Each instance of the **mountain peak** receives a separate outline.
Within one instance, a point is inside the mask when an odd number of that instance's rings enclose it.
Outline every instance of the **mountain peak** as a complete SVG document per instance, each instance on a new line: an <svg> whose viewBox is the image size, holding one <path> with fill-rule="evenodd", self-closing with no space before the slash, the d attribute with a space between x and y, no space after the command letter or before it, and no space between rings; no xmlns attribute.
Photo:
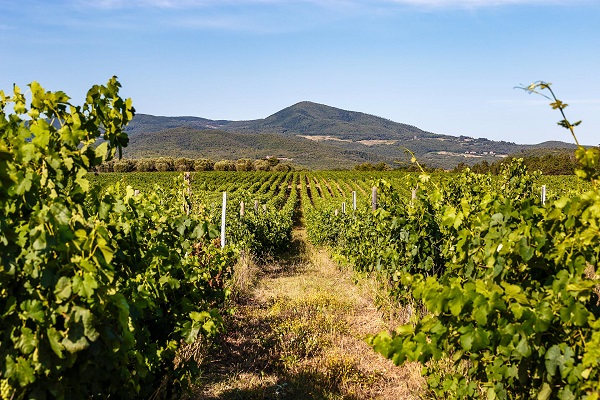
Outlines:
<svg viewBox="0 0 600 400"><path fill-rule="evenodd" d="M271 118L276 119L285 118L295 113L303 115L314 119L335 120L347 122L352 122L362 117L368 115L363 113L345 110L322 104L309 101L301 101L278 112L266 118L267 121Z"/></svg>
<svg viewBox="0 0 600 400"><path fill-rule="evenodd" d="M287 134L320 136L325 135L340 139L357 141L362 140L398 140L432 135L413 126L394 122L384 118L360 112L346 110L309 101L302 101L277 112L262 120L253 121L252 126L247 126L243 129L252 130L267 129L271 131Z"/></svg>

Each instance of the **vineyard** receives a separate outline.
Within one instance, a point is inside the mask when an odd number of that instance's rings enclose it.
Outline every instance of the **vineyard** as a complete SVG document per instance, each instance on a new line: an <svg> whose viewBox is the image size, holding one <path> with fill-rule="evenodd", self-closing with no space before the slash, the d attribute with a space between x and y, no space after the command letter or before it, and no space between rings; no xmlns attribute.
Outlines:
<svg viewBox="0 0 600 400"><path fill-rule="evenodd" d="M392 288L389 295L415 310L413 320L392 335L382 333L371 337L370 342L375 349L399 364L406 360L419 360L434 369L427 361L451 358L455 373L430 374L428 384L433 393L458 397L519 398L552 398L554 393L563 398L577 398L596 391L596 317L599 311L594 267L598 256L598 197L591 184L572 177L545 177L529 172L517 160L496 177L465 172L458 175L437 174L432 176L394 172L366 172L210 173L192 173L192 196L216 225L221 209L221 192L228 192L226 237L237 246L258 254L285 249L289 243L292 227L303 216L309 239L315 244L328 246L338 258L363 274L373 274ZM147 178L157 182L174 178L171 174L143 174L101 175L97 181L116 179L141 189L141 193L149 190ZM241 203L245 204L244 216L240 216ZM545 189L544 201L541 194L542 185Z"/></svg>
<svg viewBox="0 0 600 400"><path fill-rule="evenodd" d="M0 313L1 398L177 397L201 375L197 360L186 355L188 346L199 341L210 342L224 331L223 317L232 312L230 282L241 259L248 255L263 260L284 255L290 248L294 227L305 227L311 244L325 247L341 266L352 268L357 276L376 277L393 302L409 311L410 319L393 332L372 332L367 341L378 352L398 365L410 360L421 362L431 397L507 399L600 398L600 302L596 271L600 249L600 193L597 185L599 156L596 148L576 150L582 167L574 177L547 177L528 170L519 159L507 164L499 176L476 174L467 169L459 174L339 171L143 173L92 173L95 167L118 156L128 140L123 128L134 114L131 101L119 98L119 83L113 78L106 86L92 87L82 107L71 106L64 92L46 92L36 83L30 84L30 102L17 88L11 98L0 92L0 216Z"/></svg>

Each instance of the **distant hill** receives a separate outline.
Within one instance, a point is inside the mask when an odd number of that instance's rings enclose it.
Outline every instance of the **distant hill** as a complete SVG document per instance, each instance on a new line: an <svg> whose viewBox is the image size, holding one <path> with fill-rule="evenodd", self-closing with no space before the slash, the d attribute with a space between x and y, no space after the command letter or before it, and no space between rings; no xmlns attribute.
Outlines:
<svg viewBox="0 0 600 400"><path fill-rule="evenodd" d="M358 141L359 140L405 140L412 139L416 136L420 138L429 137L441 137L452 138L452 136L440 135L424 131L414 126L395 122L387 119L359 112L349 111L311 102L305 101L286 108L264 119L244 121L211 120L198 117L162 117L143 114L136 115L126 130L132 135L141 132L152 132L179 127L187 127L199 129L216 129L233 132L248 133L271 133L289 136L304 135L333 136L339 139Z"/></svg>
<svg viewBox="0 0 600 400"><path fill-rule="evenodd" d="M309 168L350 168L357 163L368 162L407 162L409 158L405 149L414 152L421 162L433 167L452 168L461 161L471 165L484 160L493 162L509 154L526 152L535 149L546 149L574 148L574 145L562 142L546 142L536 145L521 145L510 142L435 134L415 127L364 113L344 110L320 104L304 101L286 108L264 119L244 121L213 120L197 117L166 117L143 114L136 115L126 129L130 137L130 144L125 153L129 157L171 156L206 157L214 159L260 158L268 155L292 159L292 163Z"/></svg>

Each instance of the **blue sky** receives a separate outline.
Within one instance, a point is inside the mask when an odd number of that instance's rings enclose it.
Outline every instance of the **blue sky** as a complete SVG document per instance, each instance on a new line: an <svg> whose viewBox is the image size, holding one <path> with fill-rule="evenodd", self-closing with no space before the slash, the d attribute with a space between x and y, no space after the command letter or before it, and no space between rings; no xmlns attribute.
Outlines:
<svg viewBox="0 0 600 400"><path fill-rule="evenodd" d="M64 90L78 103L93 84L106 82L111 75L118 75L124 96L131 97L138 112L159 115L188 115L231 120L263 118L283 108L303 100L369 113L438 133L479 137L523 143L536 143L547 140L573 141L567 131L555 124L561 118L543 98L515 90L514 86L540 80L550 81L560 98L570 104L566 115L574 121L584 120L577 133L582 144L600 144L600 1L594 0L261 0L19 0L0 0L0 89L10 91L14 82L23 88L34 79L50 90Z"/></svg>

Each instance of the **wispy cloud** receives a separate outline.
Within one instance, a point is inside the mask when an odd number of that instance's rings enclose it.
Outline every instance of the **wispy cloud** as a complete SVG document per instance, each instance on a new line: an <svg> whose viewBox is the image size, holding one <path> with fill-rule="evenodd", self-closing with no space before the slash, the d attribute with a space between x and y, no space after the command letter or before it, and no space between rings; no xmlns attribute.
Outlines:
<svg viewBox="0 0 600 400"><path fill-rule="evenodd" d="M587 1L585 0L581 1L575 0L388 0L387 2L392 3L418 6L433 7L459 7L472 8L493 7L507 5L532 5L536 4L549 5L572 5L576 3L582 3Z"/></svg>
<svg viewBox="0 0 600 400"><path fill-rule="evenodd" d="M280 0L100 0L93 2L85 0L76 0L81 6L91 6L109 9L116 8L159 8L182 9L217 6L243 6L277 4L310 4L323 7L348 6L354 5L363 6L381 6L387 4L406 5L430 8L476 8L493 7L509 5L569 5L589 3L594 4L593 0L368 0L364 1L354 0L296 0L292 1Z"/></svg>
<svg viewBox="0 0 600 400"><path fill-rule="evenodd" d="M247 18L243 18L238 16L228 15L223 15L221 16L191 16L179 18L175 20L170 21L169 24L175 27L194 29L216 29L230 31L260 31L265 29L260 27L260 24L254 23Z"/></svg>
<svg viewBox="0 0 600 400"><path fill-rule="evenodd" d="M97 19L108 16L112 18L116 11L122 20L129 19L131 27L140 25L142 12L149 11L148 18L156 18L156 10L160 10L160 17L156 21L160 26L193 30L233 31L266 34L300 31L319 24L337 20L349 15L359 15L362 9L357 6L357 0L193 0L99 0L92 2L85 0L63 0L68 4L74 4L83 14L98 10L103 11L94 17ZM148 20L143 20L144 24L140 29L145 29ZM81 23L90 24L87 20ZM60 24L66 24L63 19Z"/></svg>
<svg viewBox="0 0 600 400"><path fill-rule="evenodd" d="M280 0L101 0L91 3L86 0L76 0L79 5L83 7L94 7L108 9L133 8L149 8L172 9L185 9L219 6L253 5L285 3Z"/></svg>
<svg viewBox="0 0 600 400"><path fill-rule="evenodd" d="M61 0L61 5L67 16L72 11L78 13L71 23L76 25L80 22L88 26L98 20L102 25L127 30L153 30L156 25L166 28L178 28L190 30L245 32L261 34L274 34L309 30L317 26L324 26L346 20L353 20L394 16L405 11L428 12L444 11L448 9L461 9L470 10L493 6L536 4L544 5L579 4L595 0L94 0ZM64 25L68 23L68 18L62 18L56 23ZM149 18L156 22L149 24ZM37 2L42 0L23 0Z"/></svg>

